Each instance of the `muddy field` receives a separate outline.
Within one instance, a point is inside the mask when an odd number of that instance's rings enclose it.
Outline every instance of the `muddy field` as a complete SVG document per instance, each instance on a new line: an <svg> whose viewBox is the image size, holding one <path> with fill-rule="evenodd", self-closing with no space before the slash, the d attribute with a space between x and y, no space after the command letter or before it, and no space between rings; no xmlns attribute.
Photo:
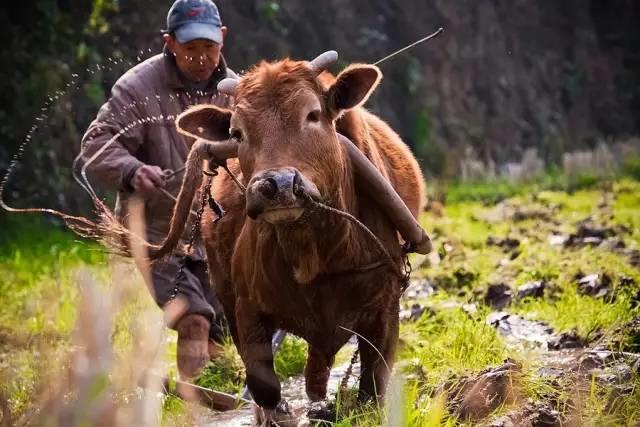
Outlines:
<svg viewBox="0 0 640 427"><path fill-rule="evenodd" d="M340 388L354 349L348 345L338 356L332 378L330 401L311 407L304 397L302 375L306 346L294 337L287 337L275 365L284 383L283 392L299 420L326 419L337 425L372 425L599 426L640 425L640 182L620 179L575 192L530 190L504 200L461 201L442 205L434 203L421 221L432 234L436 249L430 256L412 257L413 279L401 302L401 327L399 352L385 409L353 406L353 388L357 383L358 363L354 364L347 389ZM160 415L153 419L165 425L250 425L253 414L250 405L224 414L184 402L172 395L172 380L167 394L147 393L134 378L145 354L157 362L147 364L162 376L175 377L175 335L165 333L160 358L140 344L140 317L157 320L157 312L140 279L132 274L132 267L99 252L94 245L76 242L66 234L32 227L32 236L9 239L0 258L0 296L6 307L0 314L0 402L5 422L25 426L65 415L52 407L91 412L89 421L103 413L96 402L109 402L110 413L129 417L142 402ZM242 392L243 368L231 344L220 359L211 362L197 382L202 386L234 394ZM76 309L81 298L78 283L90 282L96 296L108 295L110 318L88 330L86 313ZM102 388L78 381L77 355L88 348L87 339L111 356L86 359L100 365L82 378L102 378ZM86 399L86 387L94 393Z"/></svg>

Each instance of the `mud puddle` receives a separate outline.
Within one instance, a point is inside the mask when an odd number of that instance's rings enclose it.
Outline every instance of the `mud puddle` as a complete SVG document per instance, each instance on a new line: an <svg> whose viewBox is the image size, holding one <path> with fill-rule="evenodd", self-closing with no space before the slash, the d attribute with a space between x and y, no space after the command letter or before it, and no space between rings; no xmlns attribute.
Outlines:
<svg viewBox="0 0 640 427"><path fill-rule="evenodd" d="M289 408L297 420L295 425L309 425L309 421L307 418L307 413L311 408L311 403L307 398L305 390L305 381L303 376L298 376L288 379L282 383L282 398L287 401ZM218 426L231 427L251 426L254 420L254 410L252 405L246 405L246 406L236 410L226 412L212 413L204 418L199 425L210 427ZM328 384L328 392L329 400L334 399L338 390L350 363L348 363L332 368ZM355 386L360 372L360 366L359 362L353 365L352 372L347 385L350 388ZM348 344L349 352L352 353L355 348L354 344Z"/></svg>

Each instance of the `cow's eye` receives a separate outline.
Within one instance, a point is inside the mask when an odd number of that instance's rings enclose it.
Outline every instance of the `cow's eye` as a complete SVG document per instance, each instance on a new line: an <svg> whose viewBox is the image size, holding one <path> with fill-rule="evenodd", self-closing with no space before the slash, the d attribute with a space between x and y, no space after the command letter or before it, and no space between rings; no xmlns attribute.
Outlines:
<svg viewBox="0 0 640 427"><path fill-rule="evenodd" d="M320 110L313 110L308 114L307 119L310 122L318 122L320 119L320 114L321 114Z"/></svg>
<svg viewBox="0 0 640 427"><path fill-rule="evenodd" d="M233 129L230 129L229 134L231 139L238 143L242 142L243 139L243 135L241 130L235 128L231 128Z"/></svg>

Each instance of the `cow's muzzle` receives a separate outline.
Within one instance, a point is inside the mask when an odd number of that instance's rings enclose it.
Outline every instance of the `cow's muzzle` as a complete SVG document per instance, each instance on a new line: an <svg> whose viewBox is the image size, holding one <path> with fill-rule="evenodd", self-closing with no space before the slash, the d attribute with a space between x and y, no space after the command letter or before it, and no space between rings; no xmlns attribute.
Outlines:
<svg viewBox="0 0 640 427"><path fill-rule="evenodd" d="M320 195L316 185L294 168L283 168L266 170L254 176L250 181L247 189L246 198L247 215L253 219L260 219L272 223L279 223L297 221L305 211L305 204L309 197L316 200L320 200Z"/></svg>

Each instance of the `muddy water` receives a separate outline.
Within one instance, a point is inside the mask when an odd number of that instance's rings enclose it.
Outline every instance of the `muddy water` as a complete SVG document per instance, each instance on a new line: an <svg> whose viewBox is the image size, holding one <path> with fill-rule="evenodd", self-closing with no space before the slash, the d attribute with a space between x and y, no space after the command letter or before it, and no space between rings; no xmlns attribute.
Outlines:
<svg viewBox="0 0 640 427"><path fill-rule="evenodd" d="M298 425L305 425L309 422L306 418L306 413L309 409L310 403L306 396L304 377L298 376L289 379L282 384L282 398L287 401L292 412L299 418ZM220 426L229 427L251 426L253 421L253 408L249 405L234 411L214 413L202 419L200 425L210 427L216 427ZM349 364L347 363L332 369L328 385L328 394L329 398L335 397ZM357 362L353 367L352 374L349 379L348 386L355 387L360 371L360 366ZM352 344L348 344L351 353L356 348Z"/></svg>
<svg viewBox="0 0 640 427"><path fill-rule="evenodd" d="M288 402L289 407L299 420L297 425L307 425L309 420L305 416L311 405L305 393L305 381L303 375L289 379L282 384L282 397ZM253 408L248 405L237 410L226 412L212 413L201 420L201 425L209 427L220 426L235 427L252 425L253 417ZM431 283L425 280L415 280L407 290L403 299L404 304L428 297L434 293ZM332 369L328 385L328 394L329 400L334 399L340 385L348 368L348 362ZM348 387L356 387L360 369L359 362L352 367L352 374L349 379ZM356 347L356 342L353 338L347 345L347 354L352 354ZM413 313L418 317L417 313Z"/></svg>
<svg viewBox="0 0 640 427"><path fill-rule="evenodd" d="M507 312L502 311L490 313L485 321L492 326L496 327L499 333L509 345L531 348L537 348L543 350L547 350L549 346L549 342L555 337L553 329L544 323L528 320L516 315L510 314Z"/></svg>

